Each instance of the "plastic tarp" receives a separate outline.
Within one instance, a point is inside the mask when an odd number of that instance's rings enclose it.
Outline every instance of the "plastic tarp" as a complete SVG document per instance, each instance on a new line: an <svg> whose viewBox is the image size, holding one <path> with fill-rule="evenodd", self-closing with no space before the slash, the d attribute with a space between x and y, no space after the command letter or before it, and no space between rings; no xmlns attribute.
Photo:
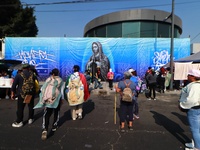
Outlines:
<svg viewBox="0 0 200 150"><path fill-rule="evenodd" d="M92 47L93 42L97 42L101 43L102 53L108 58L110 66L115 74L114 80L118 80L123 78L123 73L130 68L136 69L139 76L143 76L149 66L153 67L154 69L158 69L162 66L170 61L170 46L171 38L68 38L64 37L60 38L45 38L40 37L32 38L17 38L5 37L5 58L11 58L22 61L24 63L28 63L36 66L37 71L39 72L40 78L45 78L49 76L50 71L54 68L58 68L62 77L64 78L72 73L72 69L74 65L79 65L82 73L86 69L86 65L93 54ZM190 39L188 38L181 39L175 38L174 41L174 59L179 59L190 55ZM94 59L98 61L98 57Z"/></svg>
<svg viewBox="0 0 200 150"><path fill-rule="evenodd" d="M187 62L200 63L200 52L198 52L196 53L186 57L175 60L175 62Z"/></svg>

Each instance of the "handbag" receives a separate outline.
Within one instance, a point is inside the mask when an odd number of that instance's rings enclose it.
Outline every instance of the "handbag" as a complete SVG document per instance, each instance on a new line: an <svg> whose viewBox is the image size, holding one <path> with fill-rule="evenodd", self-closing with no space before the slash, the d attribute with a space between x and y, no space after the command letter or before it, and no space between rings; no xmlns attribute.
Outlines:
<svg viewBox="0 0 200 150"><path fill-rule="evenodd" d="M29 104L32 98L32 95L26 95L24 99L23 103Z"/></svg>

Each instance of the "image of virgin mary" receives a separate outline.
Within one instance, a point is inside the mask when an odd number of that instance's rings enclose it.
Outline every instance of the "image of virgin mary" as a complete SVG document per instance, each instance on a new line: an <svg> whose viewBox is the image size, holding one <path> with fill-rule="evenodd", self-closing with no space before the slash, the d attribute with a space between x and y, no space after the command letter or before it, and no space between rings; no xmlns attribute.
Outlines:
<svg viewBox="0 0 200 150"><path fill-rule="evenodd" d="M108 70L109 72L110 66L110 62L107 56L103 53L102 44L99 42L93 42L92 45L92 50L93 54L92 55L86 64L86 70L90 70L90 71L92 74L94 76L96 72L96 68L99 67L100 67L101 71L101 79L102 81L106 81Z"/></svg>

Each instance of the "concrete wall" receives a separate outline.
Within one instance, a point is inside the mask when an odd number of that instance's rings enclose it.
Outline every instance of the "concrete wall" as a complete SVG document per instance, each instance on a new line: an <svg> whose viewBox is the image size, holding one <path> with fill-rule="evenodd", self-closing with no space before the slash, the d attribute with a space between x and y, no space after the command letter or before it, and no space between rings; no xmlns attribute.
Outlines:
<svg viewBox="0 0 200 150"><path fill-rule="evenodd" d="M191 44L191 54L196 53L200 51L200 43L195 43Z"/></svg>

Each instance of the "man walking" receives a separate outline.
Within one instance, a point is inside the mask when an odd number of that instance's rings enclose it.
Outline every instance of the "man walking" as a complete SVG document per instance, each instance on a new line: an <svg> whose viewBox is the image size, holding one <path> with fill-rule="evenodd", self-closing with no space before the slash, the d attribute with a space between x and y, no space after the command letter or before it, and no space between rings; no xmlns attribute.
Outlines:
<svg viewBox="0 0 200 150"><path fill-rule="evenodd" d="M11 90L11 98L13 101L16 97L18 98L17 105L17 117L16 121L12 124L12 127L22 127L23 125L24 109L26 104L28 104L29 112L28 124L32 124L33 120L34 112L34 108L33 110L34 104L35 86L35 81L37 78L34 74L30 69L30 65L28 64L23 64L22 71L20 74L17 74L12 85Z"/></svg>

